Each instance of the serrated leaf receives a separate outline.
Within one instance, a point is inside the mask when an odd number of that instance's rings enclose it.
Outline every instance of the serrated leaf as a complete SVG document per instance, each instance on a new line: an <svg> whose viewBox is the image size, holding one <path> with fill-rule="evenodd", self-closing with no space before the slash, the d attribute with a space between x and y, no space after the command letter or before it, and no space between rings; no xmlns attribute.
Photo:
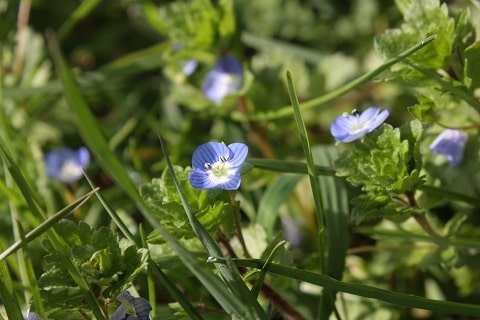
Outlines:
<svg viewBox="0 0 480 320"><path fill-rule="evenodd" d="M415 1L401 2L404 15L404 22L400 28L387 30L384 34L376 39L376 47L383 57L387 59L392 58L396 56L422 39L427 35L435 34L439 36L432 44L409 57L415 63L425 68L432 69L442 68L447 66L453 45L455 24L453 19L449 17L448 10L446 5L440 5L439 0L426 0L424 1ZM397 65L393 70L399 71L399 75L403 77L400 71L405 69L405 65Z"/></svg>
<svg viewBox="0 0 480 320"><path fill-rule="evenodd" d="M125 239L120 240L108 227L102 227L98 229L92 229L85 223L81 222L77 224L69 220L61 220L56 227L57 232L65 237L66 241L70 246L69 256L91 288L98 296L105 292L109 293L114 289L118 292L133 280L133 277L146 267L147 255L146 249L137 249L132 243ZM72 289L78 288L64 264L63 257L58 254L48 240L44 240L44 247L48 253L45 257L48 264L39 280L39 284L51 299L51 303L46 304L49 310L57 308L72 308L76 305L81 306L83 297L81 290L75 293L74 297L65 296L66 292L73 292Z"/></svg>
<svg viewBox="0 0 480 320"><path fill-rule="evenodd" d="M196 236L191 227L182 205L170 174L166 169L160 179L154 179L149 183L145 184L140 187L140 192L142 197L146 203L159 218L168 231L180 239L182 238L189 239ZM231 218L231 205L225 197L223 193L216 193L194 189L188 181L188 176L192 168L183 168L175 165L174 170L191 207L194 213L197 218L207 231L211 232L216 231L220 224ZM157 233L155 232L148 238L156 243L162 243Z"/></svg>
<svg viewBox="0 0 480 320"><path fill-rule="evenodd" d="M352 219L358 223L362 221L383 218L384 217L397 220L402 220L407 218L412 214L418 213L418 209L410 206L406 206L386 195L363 194L352 199L352 203L353 207L352 212Z"/></svg>
<svg viewBox="0 0 480 320"><path fill-rule="evenodd" d="M418 98L419 103L413 106L407 108L410 113L416 118L423 122L432 122L435 118L435 102L431 99L428 97L424 95L420 95Z"/></svg>
<svg viewBox="0 0 480 320"><path fill-rule="evenodd" d="M480 86L480 58L479 60L480 52L480 40L466 49L464 53L465 57L465 77L464 81L467 86L471 91Z"/></svg>

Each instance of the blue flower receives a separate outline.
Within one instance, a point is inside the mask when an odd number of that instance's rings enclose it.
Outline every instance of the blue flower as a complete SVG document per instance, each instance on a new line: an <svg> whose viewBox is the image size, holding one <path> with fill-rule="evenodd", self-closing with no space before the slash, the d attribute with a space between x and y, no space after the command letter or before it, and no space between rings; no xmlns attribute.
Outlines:
<svg viewBox="0 0 480 320"><path fill-rule="evenodd" d="M70 183L79 179L83 176L83 169L89 166L90 158L90 153L85 147L81 147L77 151L65 148L54 150L46 154L45 158L45 162L47 174L50 177L65 183Z"/></svg>
<svg viewBox="0 0 480 320"><path fill-rule="evenodd" d="M235 190L239 188L241 180L240 171L244 164L248 153L248 147L242 143L233 143L227 146L223 143L217 142L208 142L197 147L192 156L192 164L193 170L189 176L190 184L197 189L214 189L216 188L228 190Z"/></svg>
<svg viewBox="0 0 480 320"><path fill-rule="evenodd" d="M152 308L149 302L145 299L141 297L133 297L128 291L124 291L115 298L122 303L118 309L114 313L110 318L110 320L149 320L149 314ZM136 317L132 316L133 315L126 313L130 310L134 310Z"/></svg>
<svg viewBox="0 0 480 320"><path fill-rule="evenodd" d="M458 166L462 160L465 146L468 138L468 135L464 132L460 130L452 129L446 129L436 137L436 139L431 143L430 147L430 151L439 154L446 156L447 160L448 160L452 167Z"/></svg>
<svg viewBox="0 0 480 320"><path fill-rule="evenodd" d="M345 113L335 119L332 124L330 130L332 135L337 141L344 142L351 142L360 139L381 125L389 115L388 109L381 111L381 108L372 107L368 108L361 114L355 110L350 114Z"/></svg>
<svg viewBox="0 0 480 320"><path fill-rule="evenodd" d="M188 76L192 74L196 69L198 65L198 61L193 59L188 59L190 60L182 60L181 59L180 64L182 67L182 73L186 76Z"/></svg>
<svg viewBox="0 0 480 320"><path fill-rule="evenodd" d="M202 90L206 97L217 105L220 105L224 97L237 92L241 87L243 79L243 69L241 63L235 58L231 56L225 56L217 62L213 70L207 73L203 80L202 86Z"/></svg>

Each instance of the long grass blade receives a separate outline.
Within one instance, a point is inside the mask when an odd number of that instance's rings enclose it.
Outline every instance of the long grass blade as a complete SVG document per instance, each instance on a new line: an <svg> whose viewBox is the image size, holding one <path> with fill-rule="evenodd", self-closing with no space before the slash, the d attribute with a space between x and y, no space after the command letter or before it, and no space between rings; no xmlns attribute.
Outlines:
<svg viewBox="0 0 480 320"><path fill-rule="evenodd" d="M378 300L396 305L405 307L425 309L444 314L480 317L480 306L477 304L455 303L457 302L434 300L409 294L395 292L366 285L343 282L321 274L295 268L287 267L278 264L272 263L269 266L268 272L274 274L283 276L317 285L335 291L348 293L359 296ZM255 259L243 260L234 260L235 264L239 266L259 269L263 268L265 261Z"/></svg>
<svg viewBox="0 0 480 320"><path fill-rule="evenodd" d="M2 261L11 254L35 239L44 233L52 227L55 223L71 214L85 203L92 195L98 191L98 188L95 189L79 198L43 222L25 235L25 237L21 240L16 242L10 246L0 254L0 261Z"/></svg>

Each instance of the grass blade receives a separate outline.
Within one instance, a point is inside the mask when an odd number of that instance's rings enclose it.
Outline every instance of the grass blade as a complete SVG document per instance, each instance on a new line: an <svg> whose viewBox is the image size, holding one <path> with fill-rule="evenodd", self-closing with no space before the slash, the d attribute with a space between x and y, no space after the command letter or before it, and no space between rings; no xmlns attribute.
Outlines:
<svg viewBox="0 0 480 320"><path fill-rule="evenodd" d="M22 240L16 242L5 250L0 254L0 262L4 260L8 256L35 239L44 233L52 227L55 223L64 218L75 211L89 199L92 195L98 191L98 188L86 194L64 208L43 222L35 228L26 234Z"/></svg>
<svg viewBox="0 0 480 320"><path fill-rule="evenodd" d="M0 296L5 307L5 310L9 319L14 320L23 320L24 318L22 315L20 307L18 301L14 292L12 280L8 269L6 261L0 261Z"/></svg>
<svg viewBox="0 0 480 320"><path fill-rule="evenodd" d="M269 266L268 272L274 274L283 276L314 284L335 291L349 293L355 295L373 299L405 307L425 309L444 314L455 315L471 316L476 318L480 316L480 306L476 304L457 303L457 302L434 300L409 294L395 292L366 285L343 282L332 278L328 276L308 271L284 266L272 263ZM243 260L234 260L236 265L251 268L262 269L264 265L265 261L255 259Z"/></svg>

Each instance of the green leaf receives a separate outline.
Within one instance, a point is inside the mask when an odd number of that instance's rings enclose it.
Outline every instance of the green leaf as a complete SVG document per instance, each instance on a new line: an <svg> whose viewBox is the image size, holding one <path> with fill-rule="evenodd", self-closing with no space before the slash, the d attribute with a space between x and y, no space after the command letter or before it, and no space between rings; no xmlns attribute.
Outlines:
<svg viewBox="0 0 480 320"><path fill-rule="evenodd" d="M129 285L135 275L146 267L147 255L146 249L137 249L132 243L125 239L120 239L108 228L104 227L94 230L88 224L81 222L77 224L69 220L61 220L55 228L59 234L63 236L70 248L69 256L89 285L99 295L107 294L104 297L109 297L113 287L118 291L112 293L117 294L124 287ZM49 240L44 240L43 245L48 254L44 257L48 264L38 283L59 302L49 306L51 310L56 307L66 308L63 296L64 292L76 287L76 283L67 270L63 259L51 244ZM81 304L82 295L80 290L76 299L71 299L70 308L77 304Z"/></svg>
<svg viewBox="0 0 480 320"><path fill-rule="evenodd" d="M467 86L470 90L474 90L480 86L480 58L479 60L480 52L480 41L475 43L466 49L464 53L465 57L465 77L464 81Z"/></svg>
<svg viewBox="0 0 480 320"><path fill-rule="evenodd" d="M347 150L341 155L335 163L338 176L346 177L347 181L353 184L362 186L362 190L380 194L403 193L406 186L413 187L423 182L418 176L418 172L412 175L412 171L418 167L418 165L415 160L416 139L418 139L418 123L411 125L414 131L402 137L400 129L385 124L364 138L363 142L356 142L351 150ZM400 182L410 176L412 180Z"/></svg>
<svg viewBox="0 0 480 320"><path fill-rule="evenodd" d="M418 64L425 68L432 69L443 68L447 66L452 49L454 38L454 20L448 16L448 10L446 5L440 5L439 0L426 0L422 1L413 1L403 2L404 22L400 28L387 30L385 33L376 39L376 46L381 55L386 59L393 58L416 43L427 35L438 34L437 40L427 47L409 57L413 62ZM403 69L406 67L399 65L396 69Z"/></svg>
<svg viewBox="0 0 480 320"><path fill-rule="evenodd" d="M195 233L190 225L170 174L166 168L160 179L154 179L149 183L145 184L140 187L140 193L145 202L156 216L160 219L167 230L179 239L183 238L188 239L195 237ZM223 193L215 195L211 192L194 189L189 183L188 178L191 168L183 168L178 166L174 166L175 173L194 214L203 226L209 232L215 232L222 223L231 218L231 204L223 199L219 198ZM150 240L154 239L158 242L157 231L154 235L150 236Z"/></svg>
<svg viewBox="0 0 480 320"><path fill-rule="evenodd" d="M428 97L424 95L419 95L418 98L419 103L413 106L407 108L410 113L416 118L423 122L432 122L435 118L435 102L431 99Z"/></svg>
<svg viewBox="0 0 480 320"><path fill-rule="evenodd" d="M283 174L276 178L268 187L260 200L258 207L256 220L265 230L270 239L274 236L275 227L278 220L278 214L280 206L286 201L294 189L298 182L302 177L302 175L294 174ZM306 164L305 166L305 172L306 170Z"/></svg>

